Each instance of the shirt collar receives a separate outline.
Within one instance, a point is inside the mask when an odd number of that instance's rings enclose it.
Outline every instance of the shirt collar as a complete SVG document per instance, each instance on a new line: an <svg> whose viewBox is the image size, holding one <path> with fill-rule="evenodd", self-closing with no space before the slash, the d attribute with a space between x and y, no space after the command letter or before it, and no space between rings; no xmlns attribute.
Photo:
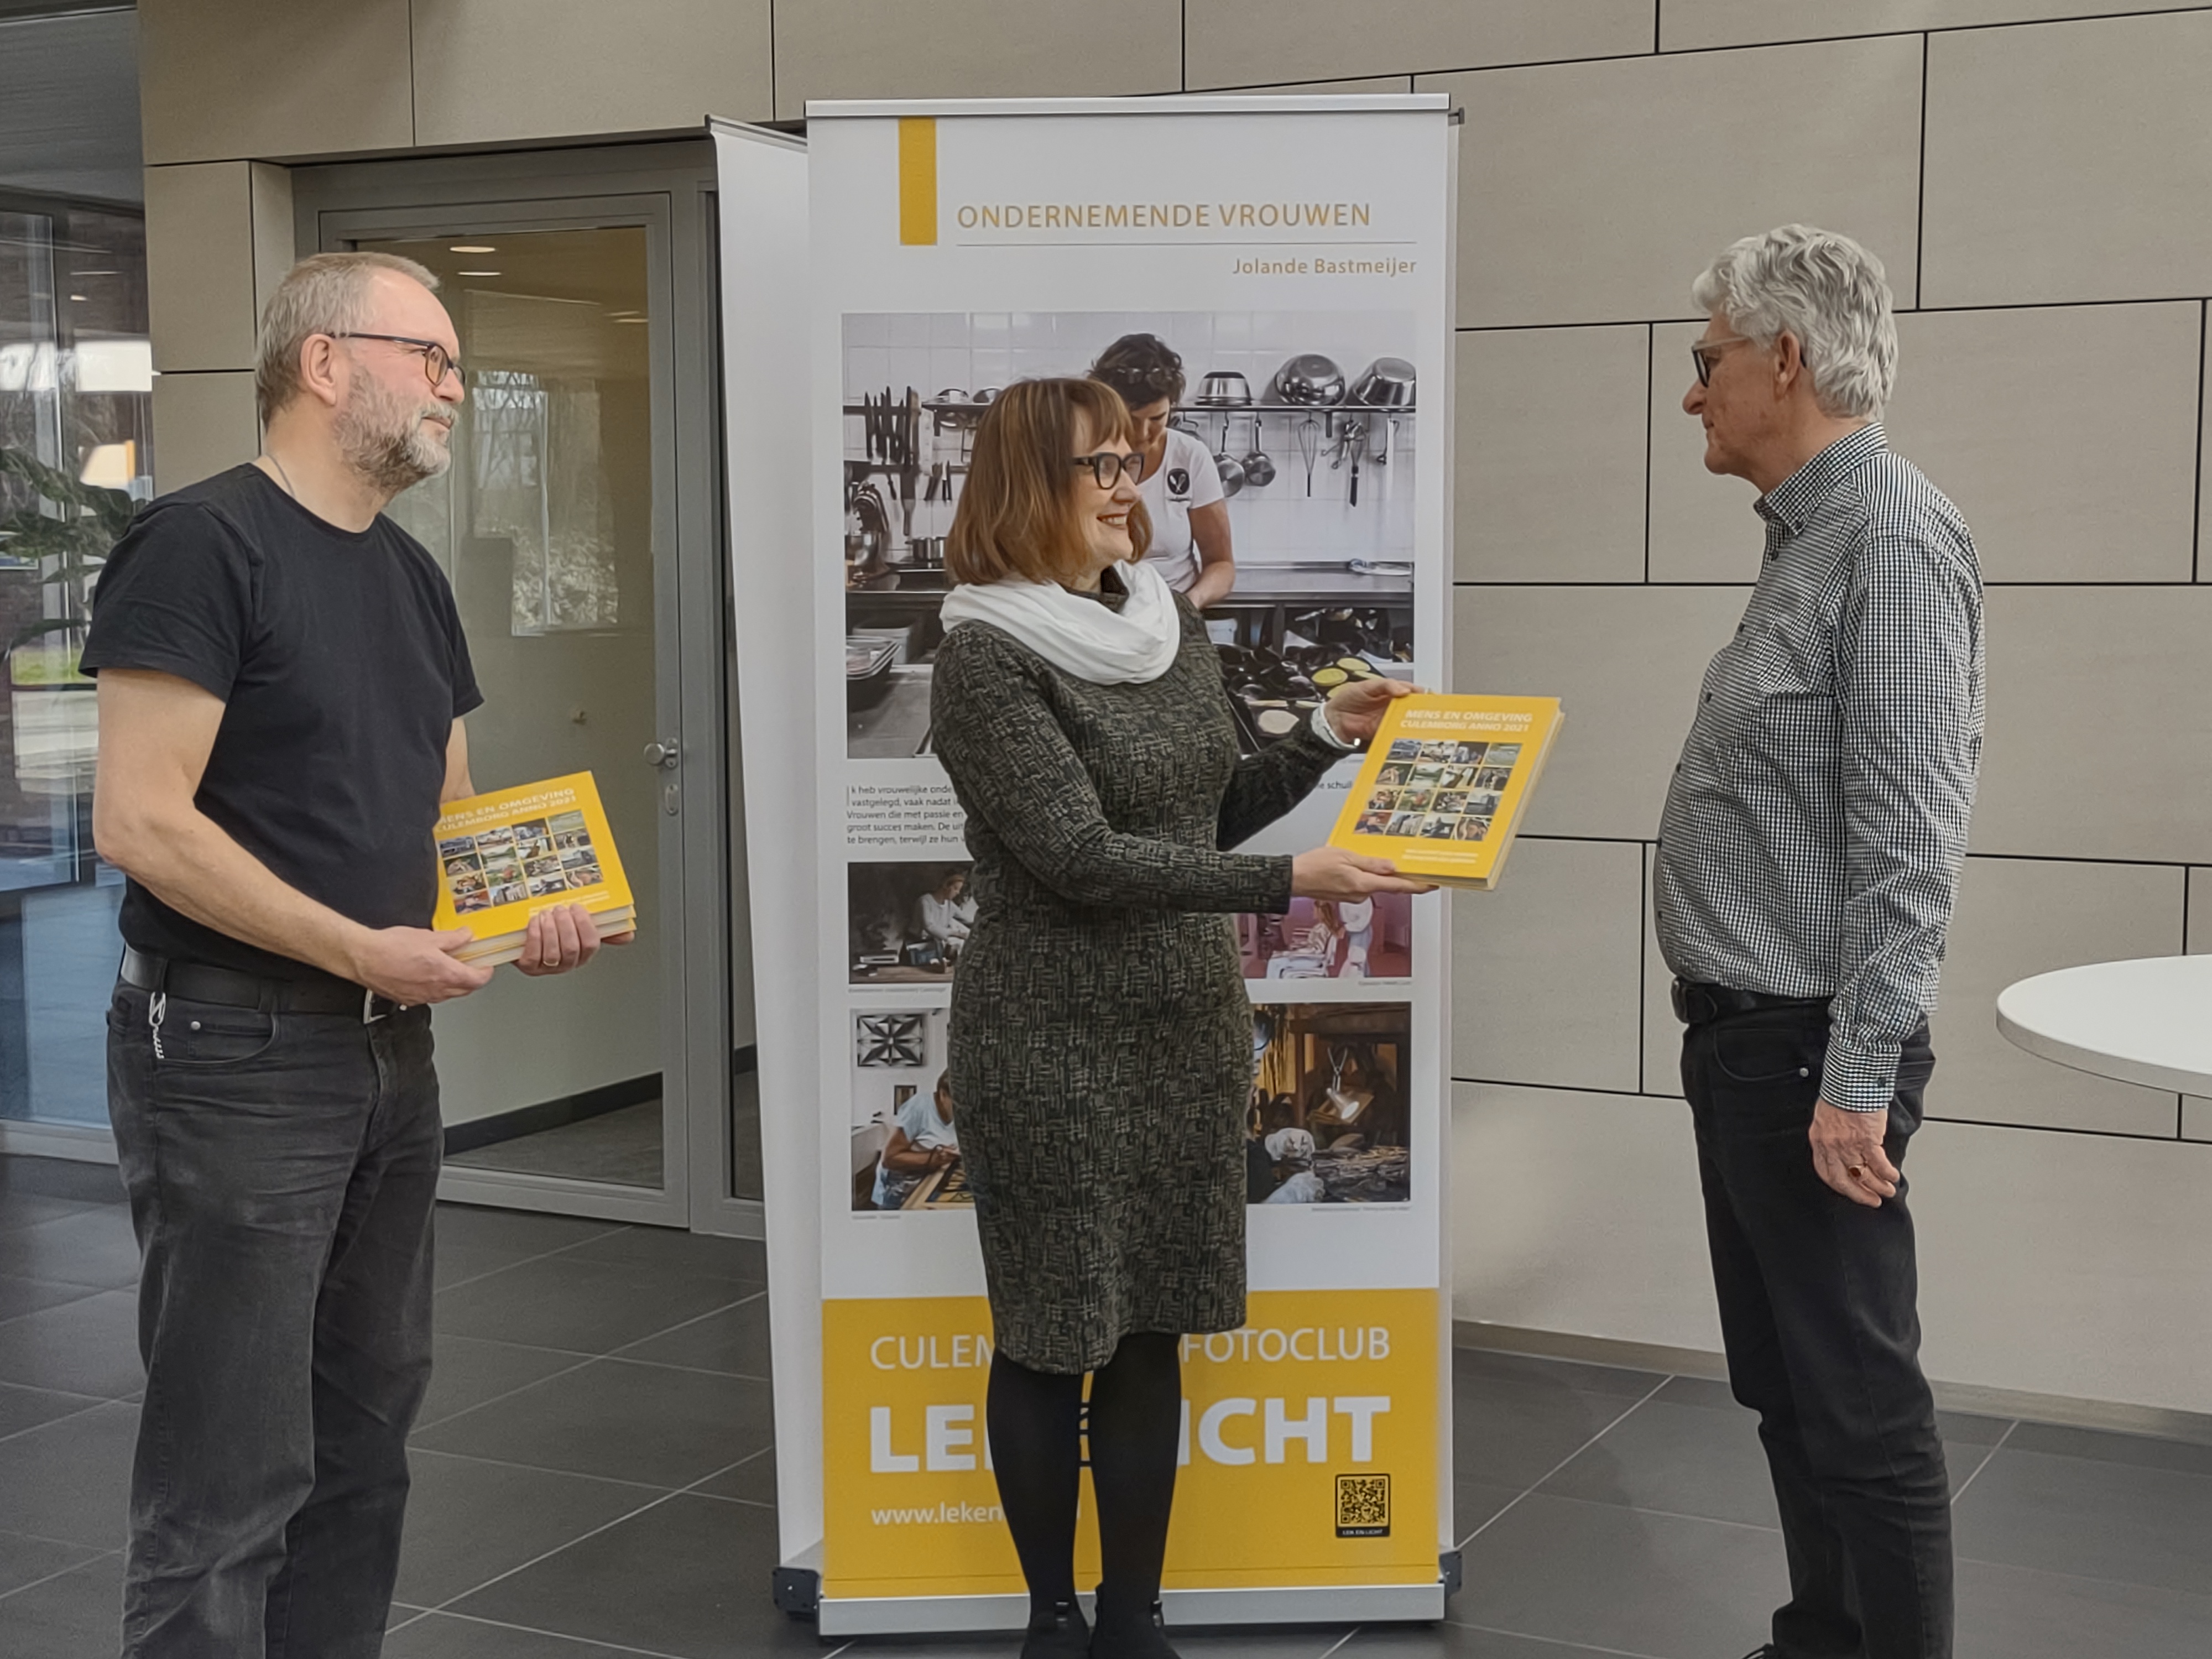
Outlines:
<svg viewBox="0 0 2212 1659"><path fill-rule="evenodd" d="M1824 497L1840 482L1868 459L1887 450L1883 425L1878 420L1828 445L1753 504L1754 509L1771 527L1792 536L1801 532Z"/></svg>

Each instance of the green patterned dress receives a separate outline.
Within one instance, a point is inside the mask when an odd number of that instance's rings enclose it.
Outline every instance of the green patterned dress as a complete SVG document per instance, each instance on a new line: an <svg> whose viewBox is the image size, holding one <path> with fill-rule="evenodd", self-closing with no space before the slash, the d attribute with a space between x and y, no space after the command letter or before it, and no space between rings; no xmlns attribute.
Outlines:
<svg viewBox="0 0 2212 1659"><path fill-rule="evenodd" d="M1030 1369L1069 1375L1097 1368L1130 1332L1200 1333L1236 1328L1244 1319L1246 1205L1243 1121L1254 1074L1251 1017L1229 914L1283 912L1291 899L1291 858L1225 852L1293 807L1340 756L1308 728L1243 760L1213 649L1196 614L1179 599L1183 641L1169 671L1150 684L1097 685L1061 672L1002 629L972 621L952 629L937 654L932 708L935 746L964 807L979 914L954 980L949 1068L1000 1350Z"/></svg>

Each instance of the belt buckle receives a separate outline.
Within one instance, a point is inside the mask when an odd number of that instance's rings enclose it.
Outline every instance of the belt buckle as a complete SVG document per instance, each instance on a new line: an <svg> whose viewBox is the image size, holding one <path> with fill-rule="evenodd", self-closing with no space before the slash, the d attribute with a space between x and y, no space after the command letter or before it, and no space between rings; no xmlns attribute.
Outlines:
<svg viewBox="0 0 2212 1659"><path fill-rule="evenodd" d="M376 994L371 989L364 987L364 998L362 1010L362 1024L369 1025L386 1018L386 1015L375 1010Z"/></svg>

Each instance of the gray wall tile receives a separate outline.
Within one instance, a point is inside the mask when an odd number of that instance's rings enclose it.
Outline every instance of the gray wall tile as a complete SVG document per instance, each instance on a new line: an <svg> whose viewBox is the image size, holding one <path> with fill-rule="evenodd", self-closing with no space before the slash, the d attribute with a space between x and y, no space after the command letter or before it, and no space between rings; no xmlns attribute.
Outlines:
<svg viewBox="0 0 2212 1659"><path fill-rule="evenodd" d="M162 373L247 368L254 362L256 324L252 219L248 164L242 161L145 169L147 268L150 332L155 366Z"/></svg>
<svg viewBox="0 0 2212 1659"><path fill-rule="evenodd" d="M1672 974L1661 953L1650 900L1656 855L1656 845L1644 847L1645 882L1642 922L1645 962L1641 1087L1645 1093L1680 1097L1682 1091L1680 1067L1682 1027L1673 1012L1671 995Z"/></svg>
<svg viewBox="0 0 2212 1659"><path fill-rule="evenodd" d="M1972 837L1974 851L2051 857L2186 862L2212 860L2212 676L2205 673L2206 641L2212 639L2212 586L1995 588L1987 596L1990 719Z"/></svg>
<svg viewBox="0 0 2212 1659"><path fill-rule="evenodd" d="M152 410L156 492L171 492L254 458L260 446L252 372L242 371L158 374L154 384Z"/></svg>
<svg viewBox="0 0 2212 1659"><path fill-rule="evenodd" d="M1899 381L1887 417L1892 441L1962 509L1973 532L1988 581L2188 581L2192 574L2201 306L2194 302L1921 313L1899 317ZM2063 416L2054 418L2051 397L2063 387Z"/></svg>
<svg viewBox="0 0 2212 1659"><path fill-rule="evenodd" d="M1702 1220L1694 1145L1686 1111L1680 1102L1624 1096L1461 1084L1453 1088L1451 1203L1454 1316L1507 1327L1587 1334L1619 1340L1717 1352L1721 1346Z"/></svg>
<svg viewBox="0 0 2212 1659"><path fill-rule="evenodd" d="M1688 286L1705 264L1734 239L1797 219L1853 234L1883 256L1909 297L1915 253L1922 51L1917 39L1893 37L1764 49L1752 54L1636 58L1419 78L1419 88L1449 91L1467 109L1460 159L1458 321L1463 327L1624 321L1692 315Z"/></svg>
<svg viewBox="0 0 2212 1659"><path fill-rule="evenodd" d="M1903 31L1955 28L2112 14L2187 9L2202 0L1663 0L1661 9L1661 46L1668 52Z"/></svg>
<svg viewBox="0 0 2212 1659"><path fill-rule="evenodd" d="M290 169L256 161L248 165L253 272L252 299L256 325L275 289L299 257L295 244L296 227Z"/></svg>
<svg viewBox="0 0 2212 1659"><path fill-rule="evenodd" d="M2191 954L2212 954L2212 867L2199 866L2188 870L2189 901L2187 916L2187 947Z"/></svg>
<svg viewBox="0 0 2212 1659"><path fill-rule="evenodd" d="M1457 457L1455 544L1456 579L1462 581L1640 581L1644 575L1646 328L1633 326L1462 332L1457 339L1455 416Z"/></svg>
<svg viewBox="0 0 2212 1659"><path fill-rule="evenodd" d="M1499 586L1455 589L1455 681L1464 690L1559 696L1568 715L1525 826L1531 834L1636 841L1655 837L1667 784L1688 728L1705 666L1741 617L1748 590L1738 587L1550 587Z"/></svg>
<svg viewBox="0 0 2212 1659"><path fill-rule="evenodd" d="M781 0L775 9L775 103L779 118L801 118L807 99L1100 95L1176 91L1182 88L1182 0L1132 0L1107 16L1080 0L937 0L930 5L882 5L872 0ZM1110 43L1102 43L1101 28L1111 30Z"/></svg>
<svg viewBox="0 0 2212 1659"><path fill-rule="evenodd" d="M1650 414L1650 430L1649 555L1650 580L1655 582L1729 582L1754 580L1759 568L1765 531L1753 507L1758 491L1743 479L1710 473L1704 465L1705 441L1701 422L1680 407L1693 375L1687 349L1707 325L1701 322L1660 324L1653 328Z"/></svg>
<svg viewBox="0 0 2212 1659"><path fill-rule="evenodd" d="M1953 307L2203 295L2212 285L2212 150L2203 119L2206 86L2212 82L2212 9L2163 15L1942 33L1929 39L1923 303Z"/></svg>
<svg viewBox="0 0 2212 1659"><path fill-rule="evenodd" d="M1516 842L1502 884L1489 892L1471 891L1453 896L1452 1073L1492 1081L1633 1091L1638 1084L1642 962L1636 915L1642 900L1642 848L1637 844L1522 839Z"/></svg>
<svg viewBox="0 0 2212 1659"><path fill-rule="evenodd" d="M594 0L415 0L413 37L416 142L422 145L696 128L708 112L746 121L772 118L770 0L634 0L612 7Z"/></svg>
<svg viewBox="0 0 2212 1659"><path fill-rule="evenodd" d="M1464 69L1651 52L1655 41L1651 0L1488 0L1483 4L1437 4L1435 0L1367 0L1355 7L1336 0L1278 0L1261 9L1243 0L1187 0L1184 25L1188 87L1193 89L1246 86L1333 76Z"/></svg>
<svg viewBox="0 0 2212 1659"><path fill-rule="evenodd" d="M145 159L149 166L210 160L295 158L404 148L414 143L409 0L295 0L273 6L258 0L143 0L137 7L141 102Z"/></svg>
<svg viewBox="0 0 2212 1659"><path fill-rule="evenodd" d="M1995 1026L1998 994L2023 978L2088 963L2172 954L2180 948L2183 896L2180 869L2054 860L1971 859L1964 874L1942 971L1938 1010L1930 1020L1938 1068L1928 1095L1928 1109L1935 1116L1996 1123L2171 1136L2175 1126L2175 1096L2106 1079L2033 1056L2013 1044Z"/></svg>
<svg viewBox="0 0 2212 1659"><path fill-rule="evenodd" d="M2184 1139L2198 1141L2212 1141L2212 1099L2193 1096L2182 1097L2182 1134Z"/></svg>

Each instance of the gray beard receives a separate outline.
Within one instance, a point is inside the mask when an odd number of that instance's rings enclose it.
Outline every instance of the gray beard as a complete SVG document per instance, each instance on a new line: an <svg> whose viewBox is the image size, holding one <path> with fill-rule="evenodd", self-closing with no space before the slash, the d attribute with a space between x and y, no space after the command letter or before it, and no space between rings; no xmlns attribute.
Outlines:
<svg viewBox="0 0 2212 1659"><path fill-rule="evenodd" d="M424 428L422 405L407 405L386 396L380 386L370 382L358 386L334 422L334 437L349 467L370 485L393 496L446 471L450 464L450 449L430 437Z"/></svg>

